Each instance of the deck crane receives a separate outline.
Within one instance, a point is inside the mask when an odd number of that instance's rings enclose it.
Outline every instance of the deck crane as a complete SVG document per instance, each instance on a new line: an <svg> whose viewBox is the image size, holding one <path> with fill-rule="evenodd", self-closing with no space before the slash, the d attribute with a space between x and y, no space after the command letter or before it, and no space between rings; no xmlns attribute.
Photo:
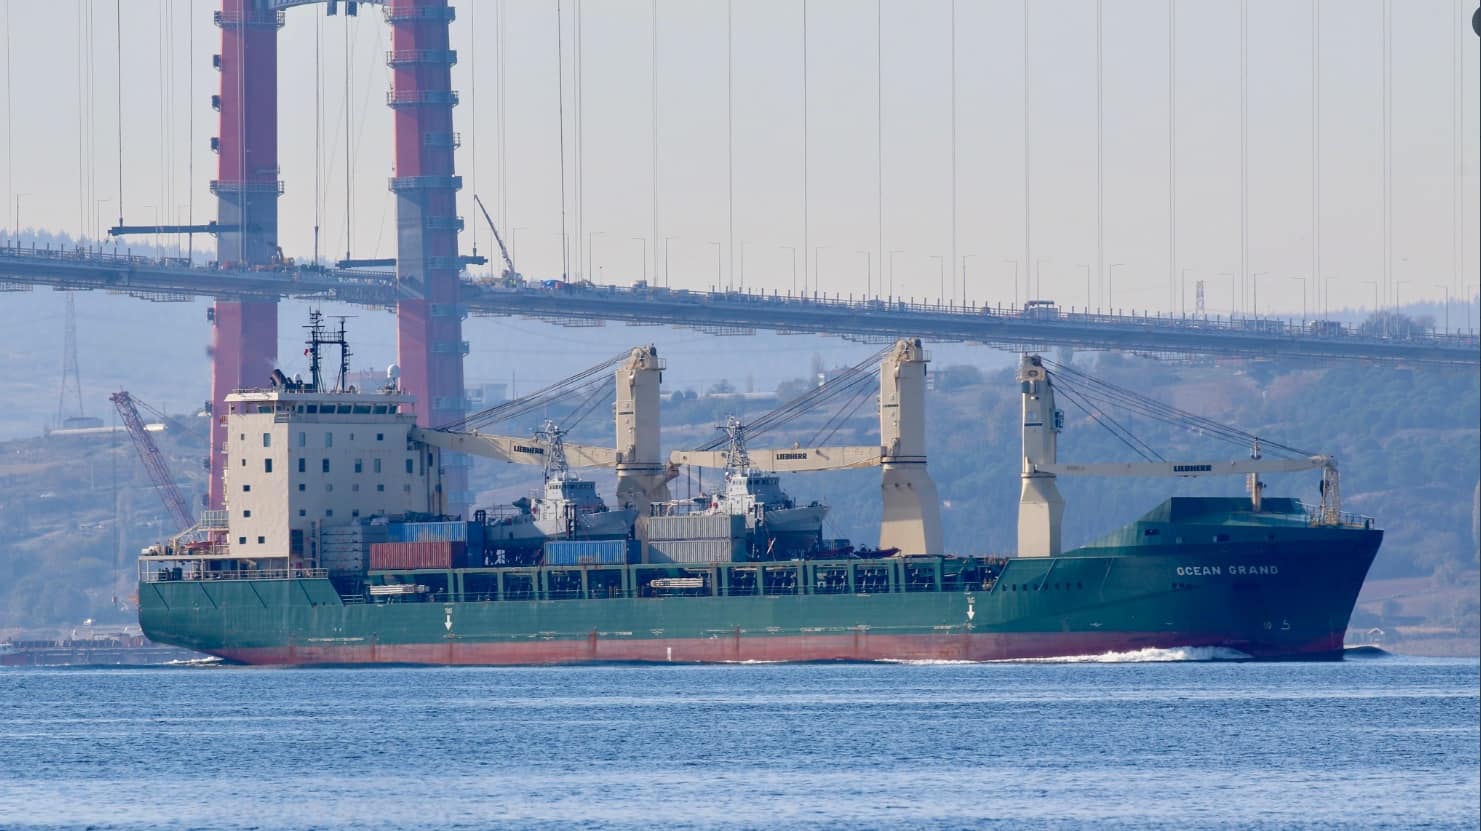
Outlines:
<svg viewBox="0 0 1481 831"><path fill-rule="evenodd" d="M805 447L746 451L750 468L772 472L798 472L880 467L881 473L882 515L879 548L897 549L908 554L941 554L943 541L938 493L927 469L924 399L928 353L917 339L904 338L852 369L859 372L878 359L880 444L863 446ZM672 453L670 464L725 468L729 462L727 450L708 448ZM816 402L817 389L758 419L752 426L776 416L784 421Z"/></svg>
<svg viewBox="0 0 1481 831"><path fill-rule="evenodd" d="M179 531L184 532L194 525L192 514L184 497L171 474L162 454L146 429L138 410L138 402L126 391L121 390L110 397L133 442L140 457L167 510L173 519Z"/></svg>
<svg viewBox="0 0 1481 831"><path fill-rule="evenodd" d="M499 248L505 267L502 277L505 282L512 282L519 283L523 281L522 275L518 272L507 248L489 213L479 197L475 194L474 199L489 226Z"/></svg>
<svg viewBox="0 0 1481 831"><path fill-rule="evenodd" d="M1100 382L1069 367L1057 365L1036 355L1024 354L1016 376L1022 391L1022 446L1021 493L1018 523L1019 556L1052 556L1060 553L1062 524L1065 502L1057 487L1056 478L1068 475L1123 477L1196 477L1226 475L1247 475L1252 512L1259 513L1264 485L1259 474L1321 470L1321 505L1315 521L1327 525L1340 523L1340 490L1336 459L1327 455L1312 454L1272 442L1170 407L1147 397ZM1086 382L1096 390L1078 389L1074 396L1105 395L1146 416L1194 427L1226 440L1250 442L1253 451L1248 459L1212 461L1170 461L1158 458L1128 463L1060 463L1057 458L1057 436L1064 426L1063 412L1056 407L1056 377ZM1264 458L1261 452L1262 442L1294 454L1293 458ZM1125 440L1125 430L1108 419L1102 423Z"/></svg>
<svg viewBox="0 0 1481 831"><path fill-rule="evenodd" d="M562 442L567 466L574 468L595 467L616 469L618 504L647 513L650 503L670 500L668 484L677 474L677 468L666 463L661 456L659 406L661 375L665 365L653 345L637 347L516 402L508 402L455 424L437 428L413 428L410 439L426 445L516 464L546 465L548 443L538 439L482 433L476 427L481 421L508 420L513 415L536 411L568 392L606 384L595 380L609 370L615 370L616 401L614 405L615 447L603 447Z"/></svg>

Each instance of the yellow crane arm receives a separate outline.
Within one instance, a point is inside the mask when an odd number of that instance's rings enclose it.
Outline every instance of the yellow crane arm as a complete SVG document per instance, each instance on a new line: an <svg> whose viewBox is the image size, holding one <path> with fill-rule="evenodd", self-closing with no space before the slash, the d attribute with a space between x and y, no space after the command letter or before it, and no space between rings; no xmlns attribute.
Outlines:
<svg viewBox="0 0 1481 831"><path fill-rule="evenodd" d="M544 465L546 461L546 445L534 438L505 436L468 432L415 428L410 433L411 440L431 446L516 464ZM621 460L620 454L612 448L565 443L564 448L567 464L572 468L591 467L615 467Z"/></svg>
<svg viewBox="0 0 1481 831"><path fill-rule="evenodd" d="M876 467L882 463L884 448L877 446L846 446L842 447L769 449L748 449L747 454L753 468L773 472L795 472L835 470ZM727 463L727 452L722 450L710 451L673 451L669 462L676 466L691 465L700 467L725 468Z"/></svg>
<svg viewBox="0 0 1481 831"><path fill-rule="evenodd" d="M1295 472L1325 468L1332 465L1332 457L1319 455L1295 459L1250 459L1204 462L1173 461L1169 462L1107 463L1074 464L1070 463L1035 463L1031 472L1064 475L1123 477L1190 477Z"/></svg>

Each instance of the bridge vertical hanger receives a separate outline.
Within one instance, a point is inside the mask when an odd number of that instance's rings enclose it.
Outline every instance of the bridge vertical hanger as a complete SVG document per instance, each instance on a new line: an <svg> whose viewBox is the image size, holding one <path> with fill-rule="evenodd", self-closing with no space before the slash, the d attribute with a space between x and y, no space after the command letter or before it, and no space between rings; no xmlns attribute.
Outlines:
<svg viewBox="0 0 1481 831"><path fill-rule="evenodd" d="M882 549L897 548L904 554L938 554L943 553L939 497L926 465L925 424L925 396L926 368L929 358L919 339L900 339L880 367L880 435L883 452L881 462L882 513L880 543Z"/></svg>
<svg viewBox="0 0 1481 831"><path fill-rule="evenodd" d="M628 358L616 369L616 398L614 409L617 459L617 499L620 506L637 508L640 516L646 515L651 502L671 500L667 483L672 476L668 465L661 455L660 434L660 386L664 364L653 345L632 348Z"/></svg>
<svg viewBox="0 0 1481 831"><path fill-rule="evenodd" d="M218 158L218 177L209 185L218 202L217 260L224 267L249 268L274 263L278 255L278 198L281 193L277 153L277 36L283 17L255 0L223 0L215 19L221 30L221 51L216 61L220 72ZM277 301L216 301L212 317L212 413L209 500L212 509L224 507L222 468L226 436L224 423L225 397L236 389L264 384L276 363Z"/></svg>
<svg viewBox="0 0 1481 831"><path fill-rule="evenodd" d="M451 67L458 57L449 47L449 25L456 15L446 0L390 0L385 6L385 17L391 27L391 50L387 57L393 84L387 100L394 114L395 166L389 185L397 200L398 355L405 390L415 397L419 425L445 424L463 419L467 411L462 362L467 349L463 340L458 234L462 227L455 205L461 179L454 175L454 155L457 144L452 112L458 98L451 88ZM472 501L467 489L467 458L448 456L444 480L451 512L462 512Z"/></svg>
<svg viewBox="0 0 1481 831"><path fill-rule="evenodd" d="M1057 461L1057 435L1063 427L1063 414L1056 408L1053 388L1048 374L1038 355L1023 355L1017 376L1022 393L1022 445L1021 492L1018 521L1018 555L1025 557L1053 556L1060 553L1062 523L1065 503L1057 487L1055 474L1038 470L1037 465L1054 465Z"/></svg>

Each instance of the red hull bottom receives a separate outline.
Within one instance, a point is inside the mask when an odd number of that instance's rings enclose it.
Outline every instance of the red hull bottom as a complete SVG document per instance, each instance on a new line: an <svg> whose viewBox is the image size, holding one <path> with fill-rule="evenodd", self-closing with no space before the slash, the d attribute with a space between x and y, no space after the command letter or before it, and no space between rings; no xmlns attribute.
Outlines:
<svg viewBox="0 0 1481 831"><path fill-rule="evenodd" d="M595 634L584 640L554 640L519 643L471 642L452 637L441 643L387 644L308 644L279 647L225 648L210 651L228 661L258 665L400 664L413 665L530 665L592 663L709 663L770 662L982 661L1047 659L1190 647L1223 647L1260 659L1334 659L1342 656L1344 634L1338 631L1307 641L1255 642L1219 636L1172 633L1055 632L1031 633L928 635L763 636L684 639L600 639Z"/></svg>

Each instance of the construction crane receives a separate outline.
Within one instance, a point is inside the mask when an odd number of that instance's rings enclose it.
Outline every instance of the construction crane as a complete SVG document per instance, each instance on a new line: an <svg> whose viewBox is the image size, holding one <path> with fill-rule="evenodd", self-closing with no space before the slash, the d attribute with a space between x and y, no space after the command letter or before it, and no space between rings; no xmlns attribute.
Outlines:
<svg viewBox="0 0 1481 831"><path fill-rule="evenodd" d="M502 277L505 281L522 282L523 278L516 269L509 252L489 213L479 197L475 194L474 199L489 226L499 248L505 267Z"/></svg>
<svg viewBox="0 0 1481 831"><path fill-rule="evenodd" d="M110 397L133 442L142 462L167 509L179 530L183 532L194 525L192 514L184 497L172 476L162 454L145 427L136 402L128 392L121 390Z"/></svg>

